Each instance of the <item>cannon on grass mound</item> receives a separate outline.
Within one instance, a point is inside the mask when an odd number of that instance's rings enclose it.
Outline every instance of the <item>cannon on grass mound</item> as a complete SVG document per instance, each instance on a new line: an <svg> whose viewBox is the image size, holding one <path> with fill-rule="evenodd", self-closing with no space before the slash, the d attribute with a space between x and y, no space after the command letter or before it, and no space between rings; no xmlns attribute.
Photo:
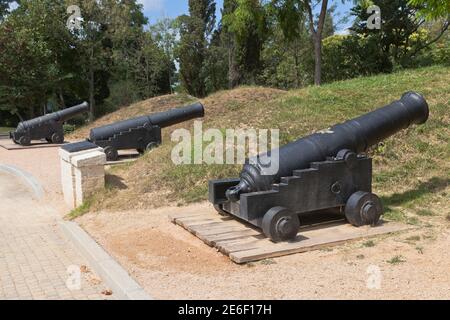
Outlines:
<svg viewBox="0 0 450 320"><path fill-rule="evenodd" d="M428 104L422 96L413 92L408 92L398 101L362 116L293 142L278 149L257 157L249 159L244 166L239 178L209 181L209 199L220 214L235 216L257 227L261 228L265 235L275 242L295 239L302 221L302 216L333 210L343 214L349 223L355 226L376 225L382 216L383 207L379 197L372 193L372 159L363 153L370 147L378 143L413 124L424 124L429 116ZM279 169L276 174L269 173L266 159L278 153L279 157L273 157L271 161L278 161Z"/></svg>
<svg viewBox="0 0 450 320"><path fill-rule="evenodd" d="M92 129L90 133L89 141L103 148L107 157L107 161L116 161L118 158L118 150L136 149L141 154L158 146L162 143L161 134L161 129L167 127L196 118L204 116L204 108L202 104L197 103L192 105L174 109L167 111L139 117L114 123L109 125Z"/></svg>
<svg viewBox="0 0 450 320"><path fill-rule="evenodd" d="M89 110L89 104L85 102L82 104L36 118L26 121L20 122L14 132L10 132L9 137L16 143L25 146L29 146L32 140L39 140L44 139L50 143L59 144L64 142L64 135L63 124L68 120Z"/></svg>

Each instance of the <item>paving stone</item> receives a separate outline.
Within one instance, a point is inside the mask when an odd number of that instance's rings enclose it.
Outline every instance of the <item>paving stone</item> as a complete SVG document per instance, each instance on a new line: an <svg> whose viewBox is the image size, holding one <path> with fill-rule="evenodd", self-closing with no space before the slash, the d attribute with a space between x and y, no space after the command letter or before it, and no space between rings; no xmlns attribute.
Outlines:
<svg viewBox="0 0 450 320"><path fill-rule="evenodd" d="M81 290L72 290L67 287L66 281L70 278L69 267L79 268L88 263L66 237L58 225L62 218L47 206L34 199L27 187L11 175L0 172L0 299L44 300L51 299L74 299L87 300L101 297L101 292L106 289L103 283L95 285L81 279ZM102 299L114 299L113 295ZM85 276L80 271L81 278Z"/></svg>

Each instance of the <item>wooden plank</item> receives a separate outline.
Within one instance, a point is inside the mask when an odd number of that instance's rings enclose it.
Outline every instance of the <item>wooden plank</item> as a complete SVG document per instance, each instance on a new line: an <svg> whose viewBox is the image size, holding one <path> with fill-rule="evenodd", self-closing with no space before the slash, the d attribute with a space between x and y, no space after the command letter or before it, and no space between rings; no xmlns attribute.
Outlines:
<svg viewBox="0 0 450 320"><path fill-rule="evenodd" d="M377 235L391 233L406 230L412 227L395 223L384 223L386 224L373 228L368 227L356 228L349 225L343 225L328 229L325 233L324 230L314 230L302 234L309 239L303 241L287 243L269 244L264 247L243 251L234 252L230 254L230 258L235 262L239 264L264 259L304 252L318 249L339 244L353 240L372 237Z"/></svg>
<svg viewBox="0 0 450 320"><path fill-rule="evenodd" d="M245 231L243 230L246 230L239 226L221 225L219 226L217 225L212 228L208 228L207 226L195 226L188 228L197 235L201 235L206 236L217 235L232 232Z"/></svg>
<svg viewBox="0 0 450 320"><path fill-rule="evenodd" d="M252 236L252 234L248 232L251 230L236 230L232 231L228 231L220 233L210 234L196 234L196 236L210 246L218 248L221 241L230 241L234 240L245 241L244 239Z"/></svg>
<svg viewBox="0 0 450 320"><path fill-rule="evenodd" d="M243 229L247 229L247 227L241 223L231 218L227 219L214 219L208 220L210 219L205 219L202 221L213 221L221 223L222 226L227 227L225 226L232 227L237 227ZM201 220L191 220L186 222L185 223L185 224L190 226L199 225L201 222Z"/></svg>
<svg viewBox="0 0 450 320"><path fill-rule="evenodd" d="M201 212L189 213L183 212L185 213L170 214L169 216L169 220L173 222L177 219L183 218L194 217L198 217L202 216L209 217L211 216L211 212Z"/></svg>
<svg viewBox="0 0 450 320"><path fill-rule="evenodd" d="M197 218L182 218L176 219L176 224L180 225L186 228L188 228L192 226L205 224L214 223L223 223L223 221L209 217L199 217Z"/></svg>
<svg viewBox="0 0 450 320"><path fill-rule="evenodd" d="M242 238L246 238L250 236L257 236L262 234L256 230L249 228L246 229L241 231L235 231L219 234L213 235L209 235L208 239L213 247L217 242L229 240L237 240Z"/></svg>
<svg viewBox="0 0 450 320"><path fill-rule="evenodd" d="M344 219L340 219L340 220L331 221L327 222L323 222L315 224L303 226L300 227L299 232L299 233L303 233L307 231L320 229L324 229L340 225L348 224L347 223Z"/></svg>
<svg viewBox="0 0 450 320"><path fill-rule="evenodd" d="M316 222L310 225L304 226L300 229L297 239L291 242L275 243L264 237L259 229L254 228L232 217L223 217L212 211L176 214L169 216L172 222L184 228L208 245L215 248L229 257L233 261L239 264L270 258L319 249L340 244L348 241L371 237L378 235L410 229L411 227L396 223L386 223L374 228L368 227L356 228L348 224L342 219L324 222Z"/></svg>

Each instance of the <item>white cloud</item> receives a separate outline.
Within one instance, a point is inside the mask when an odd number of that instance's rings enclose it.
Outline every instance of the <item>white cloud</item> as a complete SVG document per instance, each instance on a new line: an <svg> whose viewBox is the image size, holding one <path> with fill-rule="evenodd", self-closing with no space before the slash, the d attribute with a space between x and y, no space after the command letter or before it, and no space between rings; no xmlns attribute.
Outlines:
<svg viewBox="0 0 450 320"><path fill-rule="evenodd" d="M11 12L12 11L18 8L18 4L17 2L13 2L9 4L9 8Z"/></svg>
<svg viewBox="0 0 450 320"><path fill-rule="evenodd" d="M143 4L145 13L146 12L155 11L161 11L164 7L164 1L166 0L138 0L137 2L141 4Z"/></svg>

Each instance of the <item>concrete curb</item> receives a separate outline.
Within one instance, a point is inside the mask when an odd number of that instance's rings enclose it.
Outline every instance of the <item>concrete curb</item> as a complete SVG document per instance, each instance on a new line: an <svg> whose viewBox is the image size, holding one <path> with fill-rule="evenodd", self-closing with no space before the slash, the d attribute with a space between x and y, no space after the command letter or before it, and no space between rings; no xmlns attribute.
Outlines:
<svg viewBox="0 0 450 320"><path fill-rule="evenodd" d="M121 300L152 300L152 299L135 280L133 280L123 267L118 263L99 245L75 222L64 221L59 223L59 224L63 231L69 238L72 242L88 261L90 265L95 271L113 291L113 294Z"/></svg>
<svg viewBox="0 0 450 320"><path fill-rule="evenodd" d="M44 196L44 190L41 185L31 174L16 167L15 166L7 165L0 164L0 171L6 172L20 178L21 179L30 186L34 193L37 198L40 199Z"/></svg>

